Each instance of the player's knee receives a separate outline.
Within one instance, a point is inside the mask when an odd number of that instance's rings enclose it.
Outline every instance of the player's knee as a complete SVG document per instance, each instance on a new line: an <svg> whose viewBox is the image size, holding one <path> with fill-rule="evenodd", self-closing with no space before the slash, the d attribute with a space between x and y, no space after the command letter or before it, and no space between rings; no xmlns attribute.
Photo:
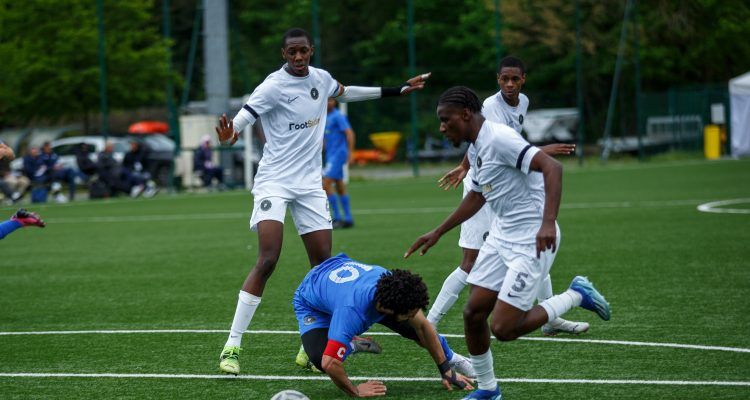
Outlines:
<svg viewBox="0 0 750 400"><path fill-rule="evenodd" d="M518 336L513 328L507 325L497 321L493 321L491 328L493 335L500 341L512 341L518 338Z"/></svg>
<svg viewBox="0 0 750 400"><path fill-rule="evenodd" d="M256 263L255 272L259 274L264 280L268 279L273 272L277 263L278 259L277 257L266 256L264 257L260 257L257 264Z"/></svg>
<svg viewBox="0 0 750 400"><path fill-rule="evenodd" d="M473 307L469 304L467 304L464 309L463 313L465 324L470 325L474 325L481 322L486 321L486 316L479 310Z"/></svg>

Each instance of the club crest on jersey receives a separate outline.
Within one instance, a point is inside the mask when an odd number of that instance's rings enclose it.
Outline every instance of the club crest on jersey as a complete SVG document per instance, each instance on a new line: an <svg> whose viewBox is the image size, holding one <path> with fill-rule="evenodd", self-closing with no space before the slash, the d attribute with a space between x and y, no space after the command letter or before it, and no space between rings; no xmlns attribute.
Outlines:
<svg viewBox="0 0 750 400"><path fill-rule="evenodd" d="M260 207L262 211L267 211L271 208L272 204L270 200L269 200L266 199L261 202Z"/></svg>
<svg viewBox="0 0 750 400"><path fill-rule="evenodd" d="M319 96L319 93L317 89L316 88L312 88L310 92L311 97L315 100L317 100Z"/></svg>
<svg viewBox="0 0 750 400"><path fill-rule="evenodd" d="M312 316L305 316L303 320L304 325L309 325L313 324L316 320L316 317Z"/></svg>
<svg viewBox="0 0 750 400"><path fill-rule="evenodd" d="M492 185L488 183L489 184L486 184L482 185L482 192L484 193L488 193L492 191Z"/></svg>
<svg viewBox="0 0 750 400"><path fill-rule="evenodd" d="M481 168L482 164L482 160L481 157L477 157L477 168Z"/></svg>
<svg viewBox="0 0 750 400"><path fill-rule="evenodd" d="M519 115L519 124L523 124L524 118L524 116L523 115Z"/></svg>

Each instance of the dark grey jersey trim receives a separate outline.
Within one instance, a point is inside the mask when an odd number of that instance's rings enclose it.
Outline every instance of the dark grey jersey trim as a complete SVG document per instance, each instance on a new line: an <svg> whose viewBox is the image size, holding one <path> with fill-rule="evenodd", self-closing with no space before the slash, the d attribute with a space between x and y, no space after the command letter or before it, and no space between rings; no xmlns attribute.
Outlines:
<svg viewBox="0 0 750 400"><path fill-rule="evenodd" d="M243 107L243 109L244 109L251 113L256 120L257 118L258 120L259 116L256 111L252 109L249 105L245 104Z"/></svg>
<svg viewBox="0 0 750 400"><path fill-rule="evenodd" d="M533 146L529 144L522 150L517 159L516 166L517 169L521 169L522 165L523 159L528 150Z"/></svg>

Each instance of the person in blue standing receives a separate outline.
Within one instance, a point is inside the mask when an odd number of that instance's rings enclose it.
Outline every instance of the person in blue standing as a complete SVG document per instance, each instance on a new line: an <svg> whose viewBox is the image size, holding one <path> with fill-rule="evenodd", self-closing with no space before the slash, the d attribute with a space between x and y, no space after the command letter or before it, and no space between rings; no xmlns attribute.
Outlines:
<svg viewBox="0 0 750 400"><path fill-rule="evenodd" d="M328 375L341 390L353 397L381 396L386 394L386 386L380 381L368 381L355 386L348 378L343 363L352 351L352 339L368 330L375 322L383 325L404 337L412 340L428 351L437 365L444 388L451 390L453 386L466 390L472 390L471 380L465 375L473 376L474 372L468 359L452 351L444 337L438 335L423 313L429 301L427 288L421 277L406 270L387 270L383 267L361 263L341 253L312 268L294 293L293 304L304 349L313 364Z"/></svg>
<svg viewBox="0 0 750 400"><path fill-rule="evenodd" d="M323 186L330 206L332 218L332 224L334 228L351 228L354 224L350 208L350 201L345 182L345 168L353 152L355 135L347 118L338 108L338 102L333 98L329 98L327 105L327 116L324 137L325 167L323 173ZM339 211L339 200L343 214L343 219ZM334 183L336 187L335 193L333 187Z"/></svg>
<svg viewBox="0 0 750 400"><path fill-rule="evenodd" d="M0 239L4 239L9 234L20 228L28 226L37 226L43 228L46 224L36 213L30 212L24 209L19 209L9 220L0 222Z"/></svg>

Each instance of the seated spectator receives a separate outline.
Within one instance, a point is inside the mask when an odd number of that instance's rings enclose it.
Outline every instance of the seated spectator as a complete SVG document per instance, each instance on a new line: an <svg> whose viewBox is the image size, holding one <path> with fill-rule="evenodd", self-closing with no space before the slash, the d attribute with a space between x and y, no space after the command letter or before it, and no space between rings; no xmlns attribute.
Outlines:
<svg viewBox="0 0 750 400"><path fill-rule="evenodd" d="M115 196L119 192L130 193L132 186L129 182L123 180L123 169L119 162L114 157L114 146L111 142L107 142L103 151L98 155L97 170L98 181L104 184L107 191L107 195Z"/></svg>
<svg viewBox="0 0 750 400"><path fill-rule="evenodd" d="M212 150L210 142L210 137L207 135L202 138L200 146L194 152L194 171L199 173L205 187L209 187L212 185L213 179L216 179L220 190L225 188L223 180L223 171L220 167L214 166L212 159Z"/></svg>
<svg viewBox="0 0 750 400"><path fill-rule="evenodd" d="M123 179L130 183L132 187L131 192L131 197L136 197L142 192L145 197L153 197L158 190L155 183L147 169L147 151L138 141L130 141L130 149L125 155L123 162Z"/></svg>
<svg viewBox="0 0 750 400"><path fill-rule="evenodd" d="M53 152L50 142L44 142L42 149L41 158L46 166L46 182L51 183L52 193L56 202L64 203L68 200L60 191L61 186L60 182L64 182L68 184L69 192L69 199L74 201L76 189L76 180L77 172L71 168L64 167L58 163L59 158L57 154Z"/></svg>
<svg viewBox="0 0 750 400"><path fill-rule="evenodd" d="M15 153L11 148L1 141L0 142L0 192L2 192L5 197L5 203L14 203L21 199L29 185L29 181L27 177L19 176L11 171L10 167L10 163L15 157Z"/></svg>
<svg viewBox="0 0 750 400"><path fill-rule="evenodd" d="M96 162L92 159L92 155L90 151L90 146L86 143L82 143L75 149L75 155L78 168L81 173L87 177L83 180L89 181L87 180L97 173L97 166Z"/></svg>

